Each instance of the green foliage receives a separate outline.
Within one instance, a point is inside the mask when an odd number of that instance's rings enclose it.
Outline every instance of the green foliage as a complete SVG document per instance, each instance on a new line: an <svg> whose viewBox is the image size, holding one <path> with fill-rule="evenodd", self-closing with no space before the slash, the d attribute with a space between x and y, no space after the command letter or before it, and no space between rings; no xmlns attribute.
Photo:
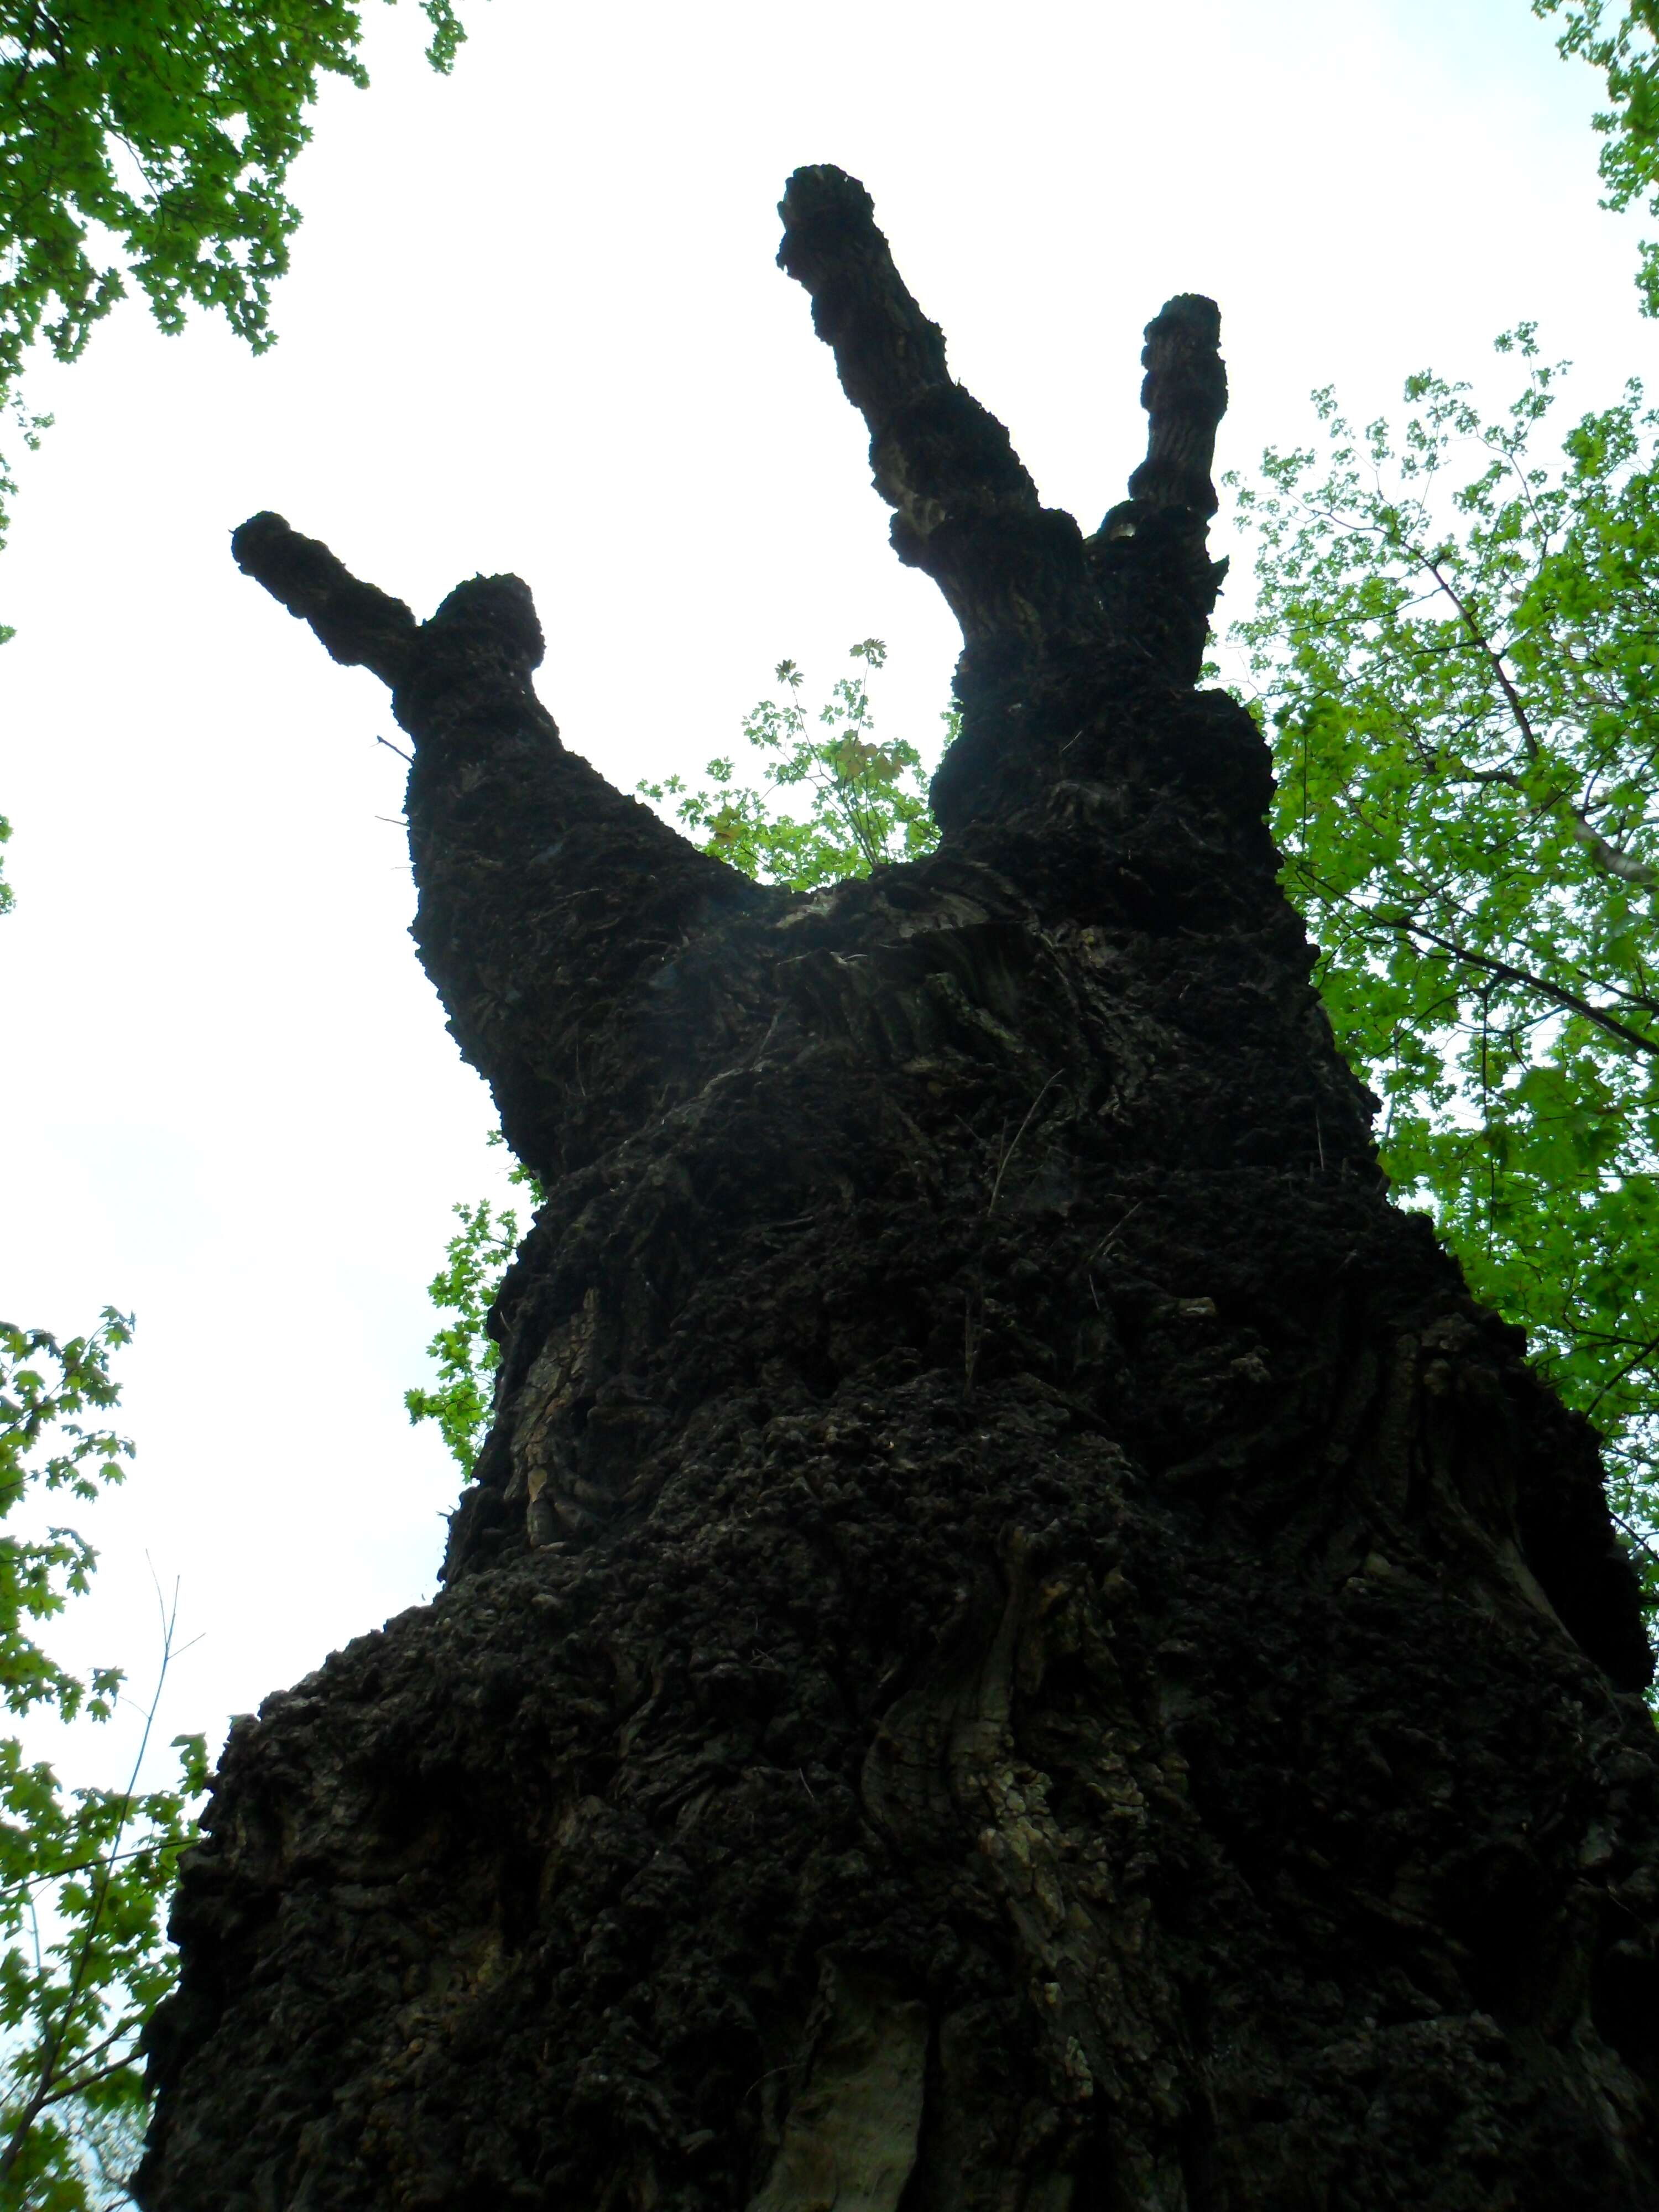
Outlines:
<svg viewBox="0 0 1659 2212"><path fill-rule="evenodd" d="M428 1285L428 1295L439 1311L454 1316L434 1334L426 1349L439 1370L435 1389L413 1388L404 1394L411 1424L428 1419L437 1422L445 1444L469 1478L490 1425L500 1348L486 1330L487 1316L518 1244L520 1221L513 1207L495 1207L488 1198L471 1206L459 1202L453 1210L463 1225L447 1248L445 1265ZM510 1171L509 1181L529 1188L536 1205L544 1195L530 1170L520 1164ZM497 1130L489 1139L493 1146L504 1141Z"/></svg>
<svg viewBox="0 0 1659 2212"><path fill-rule="evenodd" d="M107 1308L95 1333L61 1344L47 1333L0 1322L0 1519L7 1518L21 1502L32 1480L45 1492L64 1492L79 1502L93 1502L103 1486L123 1480L122 1460L133 1455L131 1442L86 1419L112 1407L119 1394L107 1370L110 1352L131 1341L131 1321ZM40 1703L55 1706L64 1720L75 1719L84 1701L95 1718L108 1718L119 1674L100 1674L89 1687L60 1671L31 1640L25 1624L46 1620L61 1611L70 1595L85 1595L96 1553L66 1528L54 1527L41 1539L0 1538L0 1696L8 1710L21 1715Z"/></svg>
<svg viewBox="0 0 1659 2212"><path fill-rule="evenodd" d="M710 760L705 770L714 787L690 791L680 775L637 785L640 793L660 805L674 799L674 813L702 848L757 879L805 891L927 853L937 841L920 753L906 741L875 739L866 675L884 666L887 651L882 641L870 638L851 647L848 656L863 668L837 681L816 718L816 735L799 697L805 677L793 661L780 662L775 674L787 691L783 701L762 700L744 720L743 732L751 748L767 757L768 780L761 788L741 784L729 756ZM805 819L775 811L779 793L798 790L811 802Z"/></svg>
<svg viewBox="0 0 1659 2212"><path fill-rule="evenodd" d="M0 917L10 910L14 902L14 895L9 886L4 880L3 869L0 867ZM3 816L0 816L0 847L3 847L12 835L11 824ZM0 643L4 641L4 633L0 631Z"/></svg>
<svg viewBox="0 0 1659 2212"><path fill-rule="evenodd" d="M1520 394L1495 420L1475 407L1466 386L1413 376L1402 432L1379 420L1359 434L1318 394L1330 449L1266 455L1263 488L1239 492L1242 520L1259 536L1257 611L1240 627L1273 738L1279 781L1274 822L1288 887L1322 949L1318 979L1341 1047L1382 1096L1383 1161L1404 1197L1431 1209L1481 1297L1528 1330L1565 1400L1592 1416L1607 1439L1614 1508L1638 1544L1659 1517L1659 980L1653 924L1659 880L1659 419L1633 382L1618 404L1577 423L1553 463L1531 452L1563 373L1540 362L1529 325L1498 342L1525 370ZM1659 1601L1659 1559L1641 1551L1650 1598Z"/></svg>
<svg viewBox="0 0 1659 2212"><path fill-rule="evenodd" d="M36 2212L85 2212L108 2199L99 2148L132 2144L146 2104L138 2036L174 1974L162 1925L178 1855L195 1833L187 1807L206 1787L205 1746L199 1736L180 1738L178 1786L139 1793L136 1785L149 1735L149 1720L125 1789L64 1791L50 1764L28 1759L18 1737L0 1740L0 2203ZM107 1309L96 1332L61 1343L46 1332L0 1324L0 1521L33 1498L58 1495L87 1504L121 1476L133 1447L100 1420L118 1397L108 1369L111 1352L131 1340L131 1321ZM54 1525L42 1534L0 1535L0 1703L16 1717L46 1708L65 1721L112 1715L124 1677L114 1668L98 1668L88 1681L67 1673L34 1640L30 1630L87 1590L96 1553L75 1530ZM172 1650L172 1617L163 1620L162 1680Z"/></svg>
<svg viewBox="0 0 1659 2212"><path fill-rule="evenodd" d="M870 638L849 648L859 670L837 682L816 718L816 735L799 696L805 680L794 662L781 661L775 671L786 697L763 701L744 719L744 734L770 769L763 788L738 783L732 759L717 758L705 770L715 787L691 792L679 775L636 787L659 805L675 800L674 815L711 852L755 878L805 891L929 851L937 841L920 754L908 742L875 738L866 675L885 663L884 642ZM463 1225L447 1248L446 1264L428 1287L433 1304L451 1319L435 1333L426 1348L439 1369L435 1389L410 1389L404 1399L412 1421L435 1420L452 1455L469 1477L489 1429L500 1348L487 1333L486 1319L519 1239L517 1214L485 1200L453 1209ZM811 803L804 820L774 811L777 794L799 788ZM521 1164L510 1179L530 1188L538 1205L545 1194ZM958 716L953 708L941 717L953 738Z"/></svg>
<svg viewBox="0 0 1659 2212"><path fill-rule="evenodd" d="M1533 0L1534 13L1540 18L1563 16L1565 27L1556 42L1563 56L1580 56L1605 74L1610 105L1595 117L1595 128L1605 137L1598 168L1607 193L1601 204L1619 213L1640 202L1650 214L1659 215L1659 0L1638 0L1610 15L1604 0ZM1659 315L1659 242L1643 243L1637 283L1645 315Z"/></svg>
<svg viewBox="0 0 1659 2212"><path fill-rule="evenodd" d="M257 351L270 344L270 297L301 216L283 190L289 168L311 135L304 118L323 73L368 82L358 52L362 20L353 0L0 0L0 401L30 442L44 421L24 411L16 388L27 350L41 340L64 362L79 357L94 326L135 282L164 331L178 331L191 304L220 311ZM464 35L450 0L421 0L433 32L428 57L447 72ZM9 483L0 463L0 528Z"/></svg>

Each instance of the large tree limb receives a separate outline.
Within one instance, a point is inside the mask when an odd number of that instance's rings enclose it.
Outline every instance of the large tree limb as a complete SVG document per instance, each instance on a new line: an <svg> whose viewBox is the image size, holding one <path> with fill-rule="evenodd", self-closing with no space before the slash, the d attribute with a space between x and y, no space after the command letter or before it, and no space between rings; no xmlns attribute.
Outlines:
<svg viewBox="0 0 1659 2212"><path fill-rule="evenodd" d="M717 915L763 906L776 897L696 848L566 749L532 681L544 647L529 591L516 577L475 578L458 586L424 624L400 601L355 577L325 545L293 531L279 515L259 514L234 535L237 562L311 628L337 661L369 667L392 688L394 717L414 742L406 805L419 904L413 934L463 1053L490 1082L509 1143L546 1180L604 1148L625 1068L668 1095L673 1085L633 1033L642 1016L641 994Z"/></svg>
<svg viewBox="0 0 1659 2212"><path fill-rule="evenodd" d="M1228 403L1226 369L1218 355L1220 319L1217 304L1202 295L1181 295L1170 299L1146 329L1141 402L1150 418L1148 456L1128 480L1131 499L1150 508L1184 507L1206 520L1216 513L1218 501L1211 478L1216 431Z"/></svg>
<svg viewBox="0 0 1659 2212"><path fill-rule="evenodd" d="M1110 512L1088 551L1071 516L1044 507L1002 424L949 375L943 336L902 283L864 187L833 166L801 168L791 178L780 208L786 227L778 261L812 296L815 329L832 349L842 386L869 426L875 486L896 511L891 536L901 557L934 577L961 624L969 653L988 643L1022 665L1083 641L1115 643L1182 685L1198 680L1210 614L1224 570L1207 559L1205 525L1218 506L1211 474L1215 433L1228 398L1216 305L1200 295L1177 295L1147 327L1142 400L1151 416L1148 456L1130 480L1130 499Z"/></svg>
<svg viewBox="0 0 1659 2212"><path fill-rule="evenodd" d="M871 462L878 490L896 510L892 540L902 558L934 577L971 645L982 637L1078 619L1077 600L1088 590L1079 532L1069 514L1045 508L1003 425L949 375L942 333L922 313L899 276L865 188L837 168L822 165L794 172L779 208L786 227L778 261L811 295L815 329L832 349L842 386L871 428Z"/></svg>
<svg viewBox="0 0 1659 2212"><path fill-rule="evenodd" d="M419 629L410 607L352 574L325 544L294 531L282 516L265 511L252 517L232 534L232 553L241 570L259 581L295 617L307 622L332 658L344 665L365 665L393 689L412 672Z"/></svg>
<svg viewBox="0 0 1659 2212"><path fill-rule="evenodd" d="M1170 300L1146 329L1141 402L1150 416L1147 457L1129 478L1129 499L1110 510L1088 547L1109 630L1114 637L1184 685L1199 680L1212 611L1227 566L1208 559L1206 525L1218 505L1211 476L1216 430L1227 403L1227 377L1218 353L1220 314L1214 302L1200 295L1182 295Z"/></svg>

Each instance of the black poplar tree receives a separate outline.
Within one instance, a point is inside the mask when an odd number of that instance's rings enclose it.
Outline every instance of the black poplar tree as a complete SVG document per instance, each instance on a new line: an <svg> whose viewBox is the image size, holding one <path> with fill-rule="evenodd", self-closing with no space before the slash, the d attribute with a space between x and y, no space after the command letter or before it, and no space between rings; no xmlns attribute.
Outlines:
<svg viewBox="0 0 1659 2212"><path fill-rule="evenodd" d="M415 748L408 794L422 956L516 1149L550 1191L495 1312L503 1355L495 1427L453 1525L443 1596L358 1642L236 1729L176 1910L183 1986L154 2036L160 2104L138 2195L151 2211L708 2212L1650 2212L1659 2197L1659 1779L1633 1580L1610 1534L1594 1438L1528 1372L1519 1335L1474 1304L1424 1221L1390 1207L1370 1147L1368 1101L1334 1052L1266 828L1267 754L1242 708L1195 686L1218 574L1205 551L1212 436L1226 397L1212 305L1180 297L1148 329L1149 458L1097 534L1042 505L1003 428L947 374L942 340L901 284L861 187L827 167L790 180L782 252L865 418L899 555L933 575L963 625L962 732L936 779L937 853L812 896L763 890L691 848L565 749L531 686L543 639L521 583L474 578L424 623L270 514L238 532L236 557L341 659L379 672Z"/></svg>

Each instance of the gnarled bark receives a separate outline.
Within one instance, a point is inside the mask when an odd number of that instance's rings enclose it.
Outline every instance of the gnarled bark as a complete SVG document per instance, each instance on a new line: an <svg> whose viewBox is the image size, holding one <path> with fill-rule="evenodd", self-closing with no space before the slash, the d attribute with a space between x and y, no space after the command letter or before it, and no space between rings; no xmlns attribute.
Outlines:
<svg viewBox="0 0 1659 2212"><path fill-rule="evenodd" d="M1519 1335L1474 1304L1423 1219L1390 1206L1369 1139L1369 1103L1334 1052L1264 824L1268 762L1248 715L1194 683L1218 575L1204 549L1212 438L1225 397L1212 306L1179 299L1149 328L1150 458L1096 538L1041 505L1001 427L957 386L853 181L822 168L790 180L783 252L866 420L899 553L933 574L963 625L963 732L935 784L943 842L931 858L805 898L761 891L691 848L565 750L530 685L542 643L522 585L475 579L423 624L271 516L238 533L237 556L340 657L378 670L415 748L409 799L422 955L519 1151L550 1190L494 1316L504 1352L494 1433L453 1527L443 1596L355 1644L234 1731L175 1913L184 1978L153 2039L160 2101L139 2195L152 2212L484 2212L484 2208L870 2212L1644 2212L1659 2200L1659 1781L1633 1582L1611 1537L1593 1437L1528 1370Z"/></svg>

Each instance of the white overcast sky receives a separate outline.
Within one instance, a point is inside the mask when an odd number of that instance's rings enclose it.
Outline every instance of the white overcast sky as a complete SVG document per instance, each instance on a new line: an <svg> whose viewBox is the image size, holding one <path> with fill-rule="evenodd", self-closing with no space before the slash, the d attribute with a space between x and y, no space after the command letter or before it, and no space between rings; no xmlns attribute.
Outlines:
<svg viewBox="0 0 1659 2212"><path fill-rule="evenodd" d="M433 1322L424 1295L459 1200L493 1187L487 1094L458 1058L404 933L413 901L399 830L401 773L382 690L339 668L229 562L228 530L270 506L424 614L462 576L507 568L532 583L550 644L540 687L568 741L622 784L726 748L782 655L827 681L856 637L889 641L883 727L931 739L957 643L932 588L892 557L855 420L797 288L774 268L780 187L794 165L832 160L865 179L911 289L946 331L954 372L1006 422L1046 498L1097 522L1141 453L1140 326L1177 289L1218 298L1232 386L1224 465L1307 435L1309 388L1332 381L1363 417L1423 365L1482 379L1498 330L1534 316L1587 405L1653 367L1659 332L1635 313L1633 231L1596 210L1594 76L1561 61L1522 0L842 0L833 7L464 0L471 37L448 82L425 68L418 11L368 6L369 94L331 83L291 187L307 217L276 307L281 344L258 362L211 321L164 339L135 303L118 312L72 370L40 369L29 396L58 419L22 478L0 605L20 635L0 655L0 792L18 909L0 928L0 1314L70 1333L108 1301L137 1312L123 1416L141 1451L125 1491L88 1518L105 1565L58 1641L67 1656L152 1663L152 1565L199 1638L173 1680L165 1723L208 1731L431 1589L454 1473L431 1430L410 1431L400 1406Z"/></svg>

